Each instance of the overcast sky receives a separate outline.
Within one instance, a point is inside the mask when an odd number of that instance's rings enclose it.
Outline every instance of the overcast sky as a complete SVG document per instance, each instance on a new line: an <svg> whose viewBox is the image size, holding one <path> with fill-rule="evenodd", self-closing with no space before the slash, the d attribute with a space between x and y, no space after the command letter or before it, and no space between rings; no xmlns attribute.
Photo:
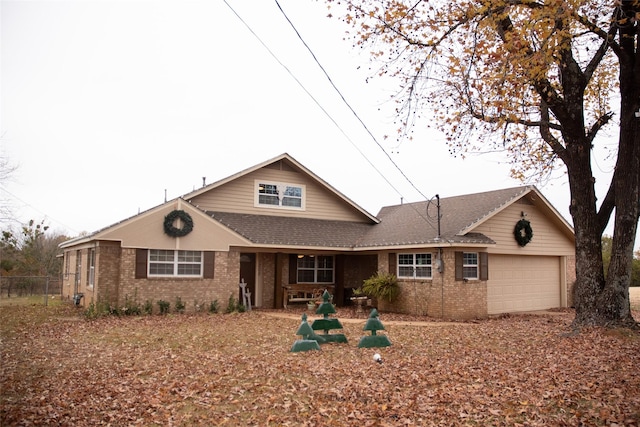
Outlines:
<svg viewBox="0 0 640 427"><path fill-rule="evenodd" d="M279 0L280 5L343 95L366 125L368 132L343 102L278 8L276 0L155 1L1 1L1 153L18 168L10 182L2 183L2 202L9 202L19 221L44 220L55 230L70 236L97 230L165 202L200 187L204 176L208 184L286 152L373 215L384 205L424 200L437 194L444 197L523 185L509 177L507 160L496 155L475 156L464 159L450 157L442 135L421 125L411 142L395 143L394 104L389 100L398 81L370 79L368 56L343 39L346 27L336 19L328 19L325 2L309 0ZM537 186L568 222L569 188L561 172L556 179ZM595 166L602 199L612 170L612 162L601 156ZM386 156L399 166L409 183Z"/></svg>

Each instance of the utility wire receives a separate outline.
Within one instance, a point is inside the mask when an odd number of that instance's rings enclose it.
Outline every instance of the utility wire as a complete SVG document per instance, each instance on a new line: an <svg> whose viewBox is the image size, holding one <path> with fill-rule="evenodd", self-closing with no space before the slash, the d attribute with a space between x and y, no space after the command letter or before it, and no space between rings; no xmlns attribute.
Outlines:
<svg viewBox="0 0 640 427"><path fill-rule="evenodd" d="M396 192L399 196L403 197L401 193L367 157L336 121L329 113L309 91L304 85L278 57L274 53L233 8L226 0L223 0L227 6L236 16L242 23L254 36L267 51L287 72L330 120L349 142L378 173ZM281 11L290 24L293 26L284 13L280 7Z"/></svg>
<svg viewBox="0 0 640 427"><path fill-rule="evenodd" d="M427 202L425 215L419 210L413 202L408 205L438 233L438 237L440 237L440 217L437 218L438 228L434 227L429 217L428 210L430 204L432 200L423 194L421 191L411 180L390 156L375 136L346 99L324 67L320 62L313 51L302 37L300 33L279 4L278 0L274 0L280 11L296 34L298 38L306 48L333 88L347 107L366 131L375 143L404 178ZM363 152L358 149L362 155L387 182L395 189L389 181L372 163ZM396 188L396 192L401 195Z"/></svg>
<svg viewBox="0 0 640 427"><path fill-rule="evenodd" d="M304 85L291 71L275 54L251 27L226 0L222 0L231 11L274 59L277 63L283 67L302 89L314 102L351 144L371 166L400 197L404 198L402 194L389 180L373 163L353 141L330 114L309 91ZM397 164L393 160L379 142L364 122L348 102L319 61L311 49L302 37L295 26L288 17L280 5L277 0L275 0L276 5L296 34L298 38L309 52L343 102L349 109L377 145L383 152L388 159L401 174L405 179L426 201L430 201L413 183ZM415 210L418 215L428 223L431 227L435 229L434 225L431 222L423 213L418 210L414 203L408 204Z"/></svg>
<svg viewBox="0 0 640 427"><path fill-rule="evenodd" d="M387 158L413 188L426 200L428 199L409 178L404 172L395 162L373 134L368 127L352 107L335 84L312 50L305 41L295 26L288 17L280 5L278 0L274 0L279 9L300 40L311 55L328 80L331 85L340 97L344 103L356 118L379 148L380 148Z"/></svg>

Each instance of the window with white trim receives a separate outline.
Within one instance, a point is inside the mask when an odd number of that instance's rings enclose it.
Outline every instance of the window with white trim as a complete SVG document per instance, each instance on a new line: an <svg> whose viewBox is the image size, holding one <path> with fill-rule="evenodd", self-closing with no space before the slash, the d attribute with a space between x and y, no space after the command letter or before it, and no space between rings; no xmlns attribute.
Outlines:
<svg viewBox="0 0 640 427"><path fill-rule="evenodd" d="M64 267L64 276L66 281L67 279L67 285L69 285L69 281L68 280L70 273L70 264L71 252L65 252L64 255L65 264Z"/></svg>
<svg viewBox="0 0 640 427"><path fill-rule="evenodd" d="M95 283L95 250L96 249L92 248L89 250L88 259L88 285L89 287L93 287Z"/></svg>
<svg viewBox="0 0 640 427"><path fill-rule="evenodd" d="M479 275L479 262L478 253L463 252L463 267L462 271L463 275L463 279L478 279Z"/></svg>
<svg viewBox="0 0 640 427"><path fill-rule="evenodd" d="M432 279L432 253L402 253L398 255L398 261L397 276L400 278L425 279Z"/></svg>
<svg viewBox="0 0 640 427"><path fill-rule="evenodd" d="M334 283L334 260L333 256L322 256L304 255L297 258L297 283Z"/></svg>
<svg viewBox="0 0 640 427"><path fill-rule="evenodd" d="M148 272L148 276L161 276L168 277L172 276L189 277L202 277L202 271L203 259L201 251L171 250L157 250L149 249Z"/></svg>
<svg viewBox="0 0 640 427"><path fill-rule="evenodd" d="M75 287L76 293L81 283L81 275L82 261L81 250L77 250L76 253L76 262L75 279L74 284L75 282Z"/></svg>
<svg viewBox="0 0 640 427"><path fill-rule="evenodd" d="M255 205L260 207L284 208L289 209L304 209L304 198L305 186L295 184L263 181L255 180L256 194Z"/></svg>

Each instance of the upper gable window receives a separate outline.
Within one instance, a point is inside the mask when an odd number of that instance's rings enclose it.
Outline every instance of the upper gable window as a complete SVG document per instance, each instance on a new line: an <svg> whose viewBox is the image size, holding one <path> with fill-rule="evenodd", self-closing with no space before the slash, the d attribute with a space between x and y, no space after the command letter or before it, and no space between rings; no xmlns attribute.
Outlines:
<svg viewBox="0 0 640 427"><path fill-rule="evenodd" d="M261 181L255 180L256 191L255 205L261 207L285 208L290 209L304 209L304 200L305 186L288 183Z"/></svg>

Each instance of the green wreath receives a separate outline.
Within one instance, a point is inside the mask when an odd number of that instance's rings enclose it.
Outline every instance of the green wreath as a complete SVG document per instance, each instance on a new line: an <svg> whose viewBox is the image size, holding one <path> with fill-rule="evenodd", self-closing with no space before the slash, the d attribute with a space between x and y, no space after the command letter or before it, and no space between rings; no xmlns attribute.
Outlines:
<svg viewBox="0 0 640 427"><path fill-rule="evenodd" d="M531 240L533 236L532 228L529 221L525 219L520 219L516 224L514 231L514 236L519 246L523 247L527 245Z"/></svg>
<svg viewBox="0 0 640 427"><path fill-rule="evenodd" d="M193 220L189 214L182 210L174 210L165 216L164 223L164 232L168 235L172 237L181 237L186 235L190 233L193 229ZM175 219L180 219L182 223L182 228L178 228L174 226Z"/></svg>

